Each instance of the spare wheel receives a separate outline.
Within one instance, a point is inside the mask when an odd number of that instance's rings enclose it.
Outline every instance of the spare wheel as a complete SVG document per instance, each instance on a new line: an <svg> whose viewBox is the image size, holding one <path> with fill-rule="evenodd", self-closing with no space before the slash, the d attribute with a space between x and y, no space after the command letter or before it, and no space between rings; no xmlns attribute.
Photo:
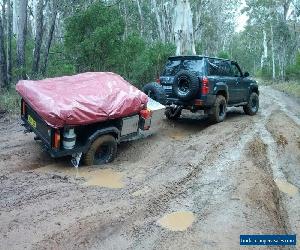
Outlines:
<svg viewBox="0 0 300 250"><path fill-rule="evenodd" d="M185 70L180 70L176 75L174 79L173 90L174 94L181 100L186 101L192 100L198 94L200 86L198 77L193 73Z"/></svg>

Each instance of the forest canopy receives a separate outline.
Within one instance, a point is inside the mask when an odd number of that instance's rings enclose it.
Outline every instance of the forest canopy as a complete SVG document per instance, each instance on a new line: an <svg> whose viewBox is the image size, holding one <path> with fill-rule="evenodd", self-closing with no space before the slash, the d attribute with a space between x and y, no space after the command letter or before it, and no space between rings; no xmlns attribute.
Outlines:
<svg viewBox="0 0 300 250"><path fill-rule="evenodd" d="M86 1L82 0L0 0L0 88L8 88L20 79L37 79L78 73L88 71L115 71L138 86L157 79L168 56L178 53L178 47L182 53L194 53L229 58L239 61L243 68L255 76L276 80L300 79L300 54L299 50L300 20L300 0L223 0L217 1L209 0L171 1L153 0L108 0L100 2L93 0ZM241 15L247 16L247 24L240 30L235 29ZM188 42L190 47L185 50L180 40L180 36L186 36L191 38ZM183 31L180 22L184 15L191 22L187 22L187 32Z"/></svg>

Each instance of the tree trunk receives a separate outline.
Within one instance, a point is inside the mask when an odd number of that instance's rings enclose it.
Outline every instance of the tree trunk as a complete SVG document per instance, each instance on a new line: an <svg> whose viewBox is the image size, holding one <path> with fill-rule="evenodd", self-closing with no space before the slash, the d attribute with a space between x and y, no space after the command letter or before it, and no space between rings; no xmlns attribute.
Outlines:
<svg viewBox="0 0 300 250"><path fill-rule="evenodd" d="M138 8L138 10L140 17L140 31L141 37L143 37L144 29L144 20L141 7L140 2L139 0L136 0Z"/></svg>
<svg viewBox="0 0 300 250"><path fill-rule="evenodd" d="M263 30L263 53L261 59L261 69L263 69L265 65L268 55L268 51L267 40L266 32L267 31Z"/></svg>
<svg viewBox="0 0 300 250"><path fill-rule="evenodd" d="M2 2L2 22L3 28L2 26L3 30L4 35L6 32L6 25L5 27L6 21L6 6L7 0L2 0L3 4Z"/></svg>
<svg viewBox="0 0 300 250"><path fill-rule="evenodd" d="M0 87L8 86L7 85L7 69L6 60L4 44L4 35L2 22L2 18L0 15Z"/></svg>
<svg viewBox="0 0 300 250"><path fill-rule="evenodd" d="M36 37L36 33L37 29L36 24L37 26L37 18L39 5L38 0L31 0L32 4L32 8L33 20L31 21L32 27L32 31L33 37Z"/></svg>
<svg viewBox="0 0 300 250"><path fill-rule="evenodd" d="M172 19L172 9L173 7L170 2L167 2L163 4L163 13L165 21L164 27L165 25L166 40L169 42L173 43L175 42L173 34Z"/></svg>
<svg viewBox="0 0 300 250"><path fill-rule="evenodd" d="M32 73L35 75L37 75L39 71L39 67L40 55L41 48L43 36L43 14L44 4L44 0L39 0L36 7L36 16L34 16L36 27L35 34L36 34L35 39L35 45L33 58Z"/></svg>
<svg viewBox="0 0 300 250"><path fill-rule="evenodd" d="M16 34L17 32L17 25L18 9L18 4L19 0L12 0L13 2L13 34Z"/></svg>
<svg viewBox="0 0 300 250"><path fill-rule="evenodd" d="M11 0L8 0L7 5L8 3L7 12L7 73L8 84L9 86L12 81L12 23L13 17L12 8L12 4Z"/></svg>
<svg viewBox="0 0 300 250"><path fill-rule="evenodd" d="M272 54L272 77L273 81L274 81L276 77L275 64L275 58L274 43L274 36L273 27L271 24L271 38Z"/></svg>
<svg viewBox="0 0 300 250"><path fill-rule="evenodd" d="M42 72L43 75L46 75L48 61L49 53L51 46L53 38L54 31L55 29L55 25L57 17L57 8L58 7L54 6L53 11L53 13L50 24L50 28L46 44L46 49L44 57L44 62Z"/></svg>
<svg viewBox="0 0 300 250"><path fill-rule="evenodd" d="M123 4L124 10L124 20L125 22L124 35L123 39L125 40L128 36L128 15L127 10L126 1L124 1L124 6Z"/></svg>
<svg viewBox="0 0 300 250"><path fill-rule="evenodd" d="M165 34L162 28L162 25L160 17L157 6L157 4L156 0L152 0L152 4L154 9L155 14L158 27L158 28L160 39L163 42L165 42Z"/></svg>
<svg viewBox="0 0 300 250"><path fill-rule="evenodd" d="M17 77L20 79L26 79L26 65L25 50L26 44L27 24L27 8L28 0L15 0L16 6L17 14L15 17L17 24L17 28L16 32L17 36L17 64L19 76Z"/></svg>
<svg viewBox="0 0 300 250"><path fill-rule="evenodd" d="M196 54L194 37L193 22L193 15L191 9L190 4L188 0L178 0L175 8L173 21L174 19L174 30L176 47L177 47L176 51L176 55L185 55L190 54L194 55Z"/></svg>

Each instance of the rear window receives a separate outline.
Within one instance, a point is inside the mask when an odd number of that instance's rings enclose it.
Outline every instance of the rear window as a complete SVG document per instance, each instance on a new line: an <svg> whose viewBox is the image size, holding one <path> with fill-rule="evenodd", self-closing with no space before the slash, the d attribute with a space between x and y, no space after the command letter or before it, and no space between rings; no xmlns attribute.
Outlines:
<svg viewBox="0 0 300 250"><path fill-rule="evenodd" d="M165 69L163 73L164 76L173 76L177 74L180 70L187 70L199 73L203 73L204 71L204 60L202 59L198 60L169 60L165 66Z"/></svg>
<svg viewBox="0 0 300 250"><path fill-rule="evenodd" d="M227 61L220 60L216 59L210 59L209 61L208 74L214 76L230 76L232 75L232 71L230 63Z"/></svg>

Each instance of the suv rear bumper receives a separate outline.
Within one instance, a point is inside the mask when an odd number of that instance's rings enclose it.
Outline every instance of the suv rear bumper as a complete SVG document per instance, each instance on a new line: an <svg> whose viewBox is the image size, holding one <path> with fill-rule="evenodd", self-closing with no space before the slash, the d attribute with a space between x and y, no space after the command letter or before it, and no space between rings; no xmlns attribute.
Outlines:
<svg viewBox="0 0 300 250"><path fill-rule="evenodd" d="M210 94L209 95L203 96L200 99L196 98L190 101L183 101L177 98L167 98L166 106L167 105L178 105L183 106L184 109L191 109L192 107L198 109L207 109L211 108L214 104L216 99L216 95ZM200 103L202 104L199 104Z"/></svg>

